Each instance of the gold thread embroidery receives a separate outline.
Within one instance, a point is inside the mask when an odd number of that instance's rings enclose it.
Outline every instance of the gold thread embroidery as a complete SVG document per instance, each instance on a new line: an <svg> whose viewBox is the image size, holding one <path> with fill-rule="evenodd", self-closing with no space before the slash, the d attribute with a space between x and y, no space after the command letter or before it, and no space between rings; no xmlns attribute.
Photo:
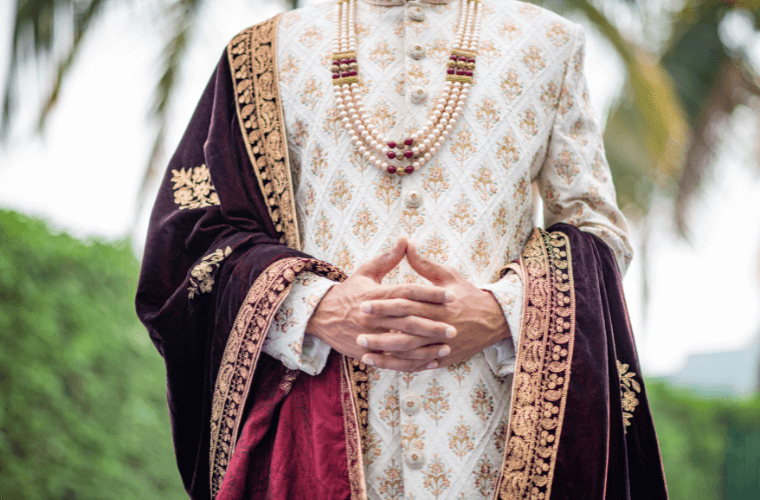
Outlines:
<svg viewBox="0 0 760 500"><path fill-rule="evenodd" d="M347 466L351 491L351 500L366 500L366 482L363 460L366 451L367 441L367 415L368 407L367 388L368 378L365 365L352 358L341 356L341 398L342 402L346 444Z"/></svg>
<svg viewBox="0 0 760 500"><path fill-rule="evenodd" d="M279 85L277 75L276 48L277 28L280 15L269 20L246 29L232 39L228 46L228 56L236 97L236 107L239 124L246 148L263 196L266 200L268 212L281 241L292 248L301 249L289 161L282 108L279 102Z"/></svg>
<svg viewBox="0 0 760 500"><path fill-rule="evenodd" d="M624 430L627 435L627 428L632 424L631 420L634 412L639 403L635 393L641 393L641 385L634 378L637 373L629 372L629 365L616 360L618 372L620 377L621 401L623 410L624 426Z"/></svg>
<svg viewBox="0 0 760 500"><path fill-rule="evenodd" d="M228 246L224 250L218 249L213 253L203 257L200 263L193 268L190 274L188 290L188 299L192 299L198 294L211 292L214 284L214 275L224 259L232 253L232 249Z"/></svg>
<svg viewBox="0 0 760 500"><path fill-rule="evenodd" d="M173 188L174 192L174 202L182 209L188 209L203 208L220 204L219 198L211 181L209 171L206 165L204 164L198 167L176 170L172 170L173 176L171 180L174 184Z"/></svg>
<svg viewBox="0 0 760 500"><path fill-rule="evenodd" d="M287 394L292 388L292 386L299 374L299 370L292 370L288 369L283 377L283 379L280 384L279 388Z"/></svg>
<svg viewBox="0 0 760 500"><path fill-rule="evenodd" d="M313 259L295 258L284 258L269 266L254 282L240 308L227 341L218 374L213 395L210 428L210 478L211 498L215 497L220 488L235 447L244 407L266 334L282 301L286 298L293 282L300 272L310 271L338 282L346 278L341 271L333 266Z"/></svg>
<svg viewBox="0 0 760 500"><path fill-rule="evenodd" d="M523 251L521 260L525 286L524 310L520 346L514 377L511 410L503 463L497 488L497 498L505 500L526 499L549 500L570 379L575 327L575 301L569 240L560 232L548 233L536 228Z"/></svg>

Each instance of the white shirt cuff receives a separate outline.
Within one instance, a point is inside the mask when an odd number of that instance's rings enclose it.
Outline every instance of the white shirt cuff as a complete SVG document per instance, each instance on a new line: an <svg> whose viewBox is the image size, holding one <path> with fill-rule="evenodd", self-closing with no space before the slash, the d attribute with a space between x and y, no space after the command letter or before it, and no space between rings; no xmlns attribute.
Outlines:
<svg viewBox="0 0 760 500"><path fill-rule="evenodd" d="M490 346L483 351L486 360L494 374L502 377L514 373L522 321L524 286L522 280L518 274L510 270L504 277L495 283L479 287L492 293L501 307L510 330L511 336Z"/></svg>

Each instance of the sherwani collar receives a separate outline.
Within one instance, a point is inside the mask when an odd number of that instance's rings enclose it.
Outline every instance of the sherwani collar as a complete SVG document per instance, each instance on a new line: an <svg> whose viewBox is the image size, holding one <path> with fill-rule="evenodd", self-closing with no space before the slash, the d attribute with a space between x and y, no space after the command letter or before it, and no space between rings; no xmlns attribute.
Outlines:
<svg viewBox="0 0 760 500"><path fill-rule="evenodd" d="M386 7L401 6L413 0L358 0L371 5L384 6ZM421 1L424 3L435 4L445 4L453 2L457 0L416 0Z"/></svg>

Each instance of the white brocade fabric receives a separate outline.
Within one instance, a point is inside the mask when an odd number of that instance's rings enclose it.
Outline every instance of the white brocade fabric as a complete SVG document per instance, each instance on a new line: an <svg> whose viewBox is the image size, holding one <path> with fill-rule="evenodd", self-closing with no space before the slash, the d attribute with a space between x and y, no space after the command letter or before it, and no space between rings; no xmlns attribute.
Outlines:
<svg viewBox="0 0 760 500"><path fill-rule="evenodd" d="M533 184L543 198L545 225L565 221L602 238L613 250L623 273L632 257L626 223L617 206L597 120L591 110L583 70L585 36L580 27L548 11L529 4L503 0L484 0L480 49L473 87L463 116L434 159L410 176L391 176L364 162L341 127L332 95L331 60L334 2L327 2L282 14L277 41L278 72L304 252L351 272L363 262L390 248L400 234L406 234L428 258L453 266L470 281L495 294L515 338L519 338L523 296L522 280L512 271L499 281L497 272L518 256L533 227ZM480 499L492 496L502 460L515 356L511 338L458 365L414 374L372 369L369 393L369 436L364 462L369 499ZM424 21L410 20L403 5L373 5L357 4L358 59L364 101L373 120L389 137L402 138L425 122L433 102L442 88L460 3L423 4ZM313 275L300 276L281 308L265 342L265 352L311 375L321 372L330 347L304 333L306 322L333 282ZM425 282L404 261L385 278L385 283ZM409 95L421 89L428 95L425 102L414 104ZM414 195L422 204L408 202Z"/></svg>

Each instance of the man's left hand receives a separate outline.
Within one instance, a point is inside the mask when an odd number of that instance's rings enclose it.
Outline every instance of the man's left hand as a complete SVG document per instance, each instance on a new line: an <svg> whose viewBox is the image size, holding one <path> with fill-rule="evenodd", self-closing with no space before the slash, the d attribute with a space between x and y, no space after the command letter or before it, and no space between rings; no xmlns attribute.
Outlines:
<svg viewBox="0 0 760 500"><path fill-rule="evenodd" d="M403 305L394 300L376 300L368 301L367 314L389 317L418 316L446 323L455 327L458 334L440 348L439 367L445 366L469 359L497 341L508 338L511 334L502 310L494 296L489 292L477 288L452 267L438 264L420 255L415 245L410 243L407 250L407 259L410 265L418 274L437 286L441 286L454 293L454 300L433 313L431 308L407 303ZM387 368L393 357L405 359L406 345L398 342L398 335L391 332L382 334L369 334L361 335L361 341L367 343L366 348L377 352L365 354L362 359L365 363L369 358L376 367Z"/></svg>

